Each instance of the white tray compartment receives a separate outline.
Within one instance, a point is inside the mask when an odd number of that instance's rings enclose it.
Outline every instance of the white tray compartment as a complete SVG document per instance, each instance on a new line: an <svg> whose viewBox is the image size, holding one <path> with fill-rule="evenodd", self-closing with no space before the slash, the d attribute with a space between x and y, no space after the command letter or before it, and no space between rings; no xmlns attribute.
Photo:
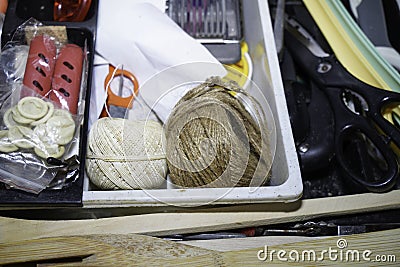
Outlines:
<svg viewBox="0 0 400 267"><path fill-rule="evenodd" d="M249 46L250 55L253 61L254 67L253 80L263 92L269 103L274 116L277 133L277 145L272 170L271 185L257 188L235 188L228 190L224 188L190 189L161 189L144 191L140 190L92 191L86 186L83 196L84 207L93 208L119 207L176 205L181 206L187 205L191 206L201 204L265 203L270 202L291 202L300 198L303 190L299 165L293 139L281 77L275 46L268 4L266 0L244 0L243 5L243 23L245 39Z"/></svg>

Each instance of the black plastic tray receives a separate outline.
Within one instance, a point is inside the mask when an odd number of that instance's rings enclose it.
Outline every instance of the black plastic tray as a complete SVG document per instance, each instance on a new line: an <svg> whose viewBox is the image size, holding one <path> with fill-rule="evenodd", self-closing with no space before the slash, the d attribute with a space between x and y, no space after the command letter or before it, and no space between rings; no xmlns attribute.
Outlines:
<svg viewBox="0 0 400 267"><path fill-rule="evenodd" d="M88 122L89 106L94 54L96 35L98 0L92 0L91 6L85 20L81 22L58 22L53 20L53 12L54 0L10 0L6 14L1 38L3 46L11 39L16 29L28 19L33 18L41 22L45 25L54 26L61 25L66 26L68 38L69 42L84 47L85 43L87 44L89 61L85 104L84 122L80 129L79 152L80 167L79 172L79 178L68 186L58 190L54 189L46 189L37 195L14 189L7 189L5 184L0 182L0 206L10 206L27 207L31 206L38 207L67 206L78 206L82 205L83 184L85 169L85 161L87 140Z"/></svg>

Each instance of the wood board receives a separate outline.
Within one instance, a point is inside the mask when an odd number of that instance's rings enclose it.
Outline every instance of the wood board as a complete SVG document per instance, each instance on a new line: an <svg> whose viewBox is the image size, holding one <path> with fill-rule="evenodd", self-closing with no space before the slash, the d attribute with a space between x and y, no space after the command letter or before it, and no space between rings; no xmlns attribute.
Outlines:
<svg viewBox="0 0 400 267"><path fill-rule="evenodd" d="M129 234L134 233L138 234L163 235L212 231L282 223L308 220L325 216L341 215L391 209L400 208L400 189L388 193L380 194L368 193L366 194L317 199L304 200L296 203L291 203L286 206L268 205L246 205L244 211L239 212L235 206L227 207L219 207L189 212L143 214L138 215L85 220L52 221L36 220L28 220L0 217L0 242L7 242L46 237L103 234Z"/></svg>
<svg viewBox="0 0 400 267"><path fill-rule="evenodd" d="M28 262L42 266L54 266L52 262L59 266L110 266L114 265L123 266L258 266L262 265L275 266L299 265L299 262L278 260L277 256L262 261L258 258L266 250L265 246L246 250L223 252L214 252L164 240L158 241L153 238L147 237L142 238L137 235L104 235L100 236L91 236L55 237L4 243L0 243L0 265L7 264L20 264ZM363 252L368 249L372 253L367 256L371 260L375 260L377 256L386 256L387 261L381 266L396 266L400 256L400 250L398 246L400 239L400 229L340 237L348 245L344 247L339 247L339 237L335 237L304 242L279 245L268 247L268 251L277 251L282 250L288 252L295 250L301 254L305 251L315 250L317 256L309 258L300 258L300 265L327 266L342 266L346 264L364 266L377 266L378 262L368 261L359 257L354 258L339 256L335 259L324 256L323 260L317 261L321 251L331 248L341 251L345 254L349 250ZM282 257L288 258L288 254Z"/></svg>

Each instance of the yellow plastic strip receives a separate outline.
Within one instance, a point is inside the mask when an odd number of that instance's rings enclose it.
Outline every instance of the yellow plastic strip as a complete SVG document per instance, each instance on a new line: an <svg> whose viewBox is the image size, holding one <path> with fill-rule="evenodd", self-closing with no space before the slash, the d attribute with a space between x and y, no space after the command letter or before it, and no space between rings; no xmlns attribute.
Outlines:
<svg viewBox="0 0 400 267"><path fill-rule="evenodd" d="M355 43L360 40L353 40L351 37L354 32L350 33L349 30L353 26L355 30L358 27L348 14L340 11L341 20L338 19L338 14L335 14L335 11L340 8L341 3L336 0L303 0L303 1L333 50L336 56L344 67L354 76L364 82L378 88L397 91L400 90L400 85L398 77L393 77L393 73L380 73L379 68L391 69L382 57L376 52L375 59L375 66L371 64L367 57L366 48L370 50L375 49L372 43L365 36L361 31L356 33L361 36L364 47L360 47ZM349 25L343 25L344 18ZM344 17L348 15L349 18Z"/></svg>

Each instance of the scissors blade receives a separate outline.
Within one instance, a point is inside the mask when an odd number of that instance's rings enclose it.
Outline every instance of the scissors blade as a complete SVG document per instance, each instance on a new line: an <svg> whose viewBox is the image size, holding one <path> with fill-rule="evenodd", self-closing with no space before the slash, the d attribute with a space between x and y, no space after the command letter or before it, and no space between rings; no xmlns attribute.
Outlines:
<svg viewBox="0 0 400 267"><path fill-rule="evenodd" d="M331 55L327 53L326 53L313 37L308 32L305 28L294 19L286 15L285 18L286 23L285 24L285 28L297 39L313 54L318 57L328 57Z"/></svg>
<svg viewBox="0 0 400 267"><path fill-rule="evenodd" d="M127 112L127 108L123 107L116 106L114 105L110 105L109 110L109 112L112 118L125 118Z"/></svg>
<svg viewBox="0 0 400 267"><path fill-rule="evenodd" d="M276 49L280 59L282 59L282 53L284 38L284 25L285 5L285 0L278 0L276 9L274 25L274 33Z"/></svg>
<svg viewBox="0 0 400 267"><path fill-rule="evenodd" d="M122 97L123 96L124 82L124 75L121 75L119 79L119 88L118 95ZM124 73L124 66L122 63L121 68L122 73Z"/></svg>

